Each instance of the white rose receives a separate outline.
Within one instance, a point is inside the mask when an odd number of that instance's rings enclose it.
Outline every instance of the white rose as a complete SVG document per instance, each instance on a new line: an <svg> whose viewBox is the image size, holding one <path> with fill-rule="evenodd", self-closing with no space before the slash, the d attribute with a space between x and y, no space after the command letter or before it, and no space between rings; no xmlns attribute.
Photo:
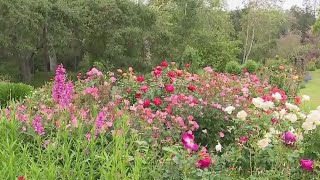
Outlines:
<svg viewBox="0 0 320 180"><path fill-rule="evenodd" d="M218 141L218 143L215 147L215 148L217 152L221 152L222 151L222 147L220 143Z"/></svg>
<svg viewBox="0 0 320 180"><path fill-rule="evenodd" d="M302 125L302 127L305 131L309 131L315 129L316 127L316 126L313 122L309 121L305 121Z"/></svg>
<svg viewBox="0 0 320 180"><path fill-rule="evenodd" d="M280 119L283 119L286 113L286 110L284 109L282 109L279 114L280 115Z"/></svg>
<svg viewBox="0 0 320 180"><path fill-rule="evenodd" d="M291 111L298 111L301 109L299 107L293 104L289 103L285 103L286 107Z"/></svg>
<svg viewBox="0 0 320 180"><path fill-rule="evenodd" d="M272 94L272 97L276 99L278 101L280 101L282 98L281 94L277 92L274 94Z"/></svg>
<svg viewBox="0 0 320 180"><path fill-rule="evenodd" d="M286 115L285 118L289 120L293 123L297 121L298 119L296 114L290 113Z"/></svg>
<svg viewBox="0 0 320 180"><path fill-rule="evenodd" d="M252 102L257 108L261 108L261 106L264 101L262 98L258 97L259 98L254 98L253 97Z"/></svg>
<svg viewBox="0 0 320 180"><path fill-rule="evenodd" d="M229 106L225 108L224 111L224 112L228 112L226 113L231 114L233 111L234 109L235 111L235 107L233 106Z"/></svg>
<svg viewBox="0 0 320 180"><path fill-rule="evenodd" d="M310 101L310 96L306 95L303 95L302 97L302 101Z"/></svg>
<svg viewBox="0 0 320 180"><path fill-rule="evenodd" d="M245 120L248 115L244 110L241 111L237 113L237 118L242 119L240 120Z"/></svg>
<svg viewBox="0 0 320 180"><path fill-rule="evenodd" d="M307 116L303 113L299 112L298 111L298 116L302 119L306 119Z"/></svg>
<svg viewBox="0 0 320 180"><path fill-rule="evenodd" d="M271 141L269 138L266 138L259 140L257 144L258 144L258 145L261 149L265 149L269 144Z"/></svg>

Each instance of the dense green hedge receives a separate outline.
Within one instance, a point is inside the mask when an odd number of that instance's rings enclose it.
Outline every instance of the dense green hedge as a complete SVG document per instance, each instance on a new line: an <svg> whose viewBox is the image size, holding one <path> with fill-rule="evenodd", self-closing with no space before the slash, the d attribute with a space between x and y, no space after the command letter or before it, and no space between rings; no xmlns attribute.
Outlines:
<svg viewBox="0 0 320 180"><path fill-rule="evenodd" d="M258 63L253 60L248 60L244 66L244 67L249 73L253 73L257 72L257 71L259 67Z"/></svg>
<svg viewBox="0 0 320 180"><path fill-rule="evenodd" d="M19 100L23 98L31 93L33 89L33 87L25 84L19 83L1 82L0 83L0 106L4 106L11 100Z"/></svg>
<svg viewBox="0 0 320 180"><path fill-rule="evenodd" d="M309 71L315 71L317 69L316 64L314 61L310 61L308 64L307 69Z"/></svg>
<svg viewBox="0 0 320 180"><path fill-rule="evenodd" d="M225 72L232 74L240 74L242 69L240 64L238 63L240 62L235 61L231 61L227 63L225 68Z"/></svg>

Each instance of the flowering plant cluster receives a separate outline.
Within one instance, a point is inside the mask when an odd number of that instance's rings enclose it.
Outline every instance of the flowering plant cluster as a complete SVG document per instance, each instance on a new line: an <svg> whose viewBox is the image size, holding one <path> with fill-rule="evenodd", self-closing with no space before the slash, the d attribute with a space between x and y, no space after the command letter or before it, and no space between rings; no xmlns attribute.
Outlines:
<svg viewBox="0 0 320 180"><path fill-rule="evenodd" d="M137 74L132 67L125 71L120 69L115 72L104 74L94 67L84 75L79 74L76 82L68 81L66 71L62 65L58 66L54 81L35 92L32 97L19 104L14 104L0 111L6 122L17 124L23 144L34 148L41 148L40 152L51 153L57 148L63 152L55 154L62 157L59 162L53 161L52 166L62 166L72 171L81 171L83 177L99 177L103 174L118 173L120 178L132 178L136 176L147 179L152 176L157 179L172 177L196 178L243 177L260 178L264 173L274 177L283 178L293 174L299 177L317 177L317 152L308 154L308 149L312 144L320 123L320 108L309 113L302 112L300 105L311 99L307 96L299 97L294 94L290 94L271 83L269 79L257 74L243 73L237 76L231 74L219 73L207 66L201 74L189 73L190 64L180 70L176 64L163 61L148 74ZM77 159L70 158L69 153L78 152ZM79 158L91 162L80 165ZM92 166L97 166L99 170L94 170ZM121 147L123 152L117 151ZM99 158L93 160L94 155Z"/></svg>

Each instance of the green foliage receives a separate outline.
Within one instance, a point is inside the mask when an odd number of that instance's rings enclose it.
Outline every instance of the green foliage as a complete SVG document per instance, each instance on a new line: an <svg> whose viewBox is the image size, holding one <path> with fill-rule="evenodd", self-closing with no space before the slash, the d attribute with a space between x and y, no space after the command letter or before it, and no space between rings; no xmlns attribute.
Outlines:
<svg viewBox="0 0 320 180"><path fill-rule="evenodd" d="M191 70L191 71L195 72L197 70L202 66L204 65L204 61L203 63L202 60L198 50L193 48L194 47L187 46L185 50L182 55L182 63L181 61L180 65L182 68L185 64L192 63Z"/></svg>
<svg viewBox="0 0 320 180"><path fill-rule="evenodd" d="M306 88L306 84L302 83L300 86L300 89L305 89Z"/></svg>
<svg viewBox="0 0 320 180"><path fill-rule="evenodd" d="M242 69L240 64L238 63L240 62L235 61L231 61L227 63L225 68L225 72L232 74L240 74Z"/></svg>
<svg viewBox="0 0 320 180"><path fill-rule="evenodd" d="M320 58L318 58L315 62L316 68L319 69L320 69Z"/></svg>
<svg viewBox="0 0 320 180"><path fill-rule="evenodd" d="M266 62L266 66L259 71L259 74L267 79L268 79L270 84L279 88L286 92L286 93L290 100L290 98L294 98L298 93L300 89L300 83L301 85L303 79L302 78L303 76L299 70L298 72L295 68L288 60L284 59L270 59Z"/></svg>
<svg viewBox="0 0 320 180"><path fill-rule="evenodd" d="M317 70L317 67L315 62L314 61L310 61L307 66L307 70L309 71L313 71Z"/></svg>
<svg viewBox="0 0 320 180"><path fill-rule="evenodd" d="M28 95L32 92L33 88L34 87L25 84L19 83L0 82L0 106L4 106L11 100L19 100L26 97Z"/></svg>
<svg viewBox="0 0 320 180"><path fill-rule="evenodd" d="M244 67L249 73L253 73L257 72L257 71L259 67L258 63L253 60L249 60L245 63Z"/></svg>

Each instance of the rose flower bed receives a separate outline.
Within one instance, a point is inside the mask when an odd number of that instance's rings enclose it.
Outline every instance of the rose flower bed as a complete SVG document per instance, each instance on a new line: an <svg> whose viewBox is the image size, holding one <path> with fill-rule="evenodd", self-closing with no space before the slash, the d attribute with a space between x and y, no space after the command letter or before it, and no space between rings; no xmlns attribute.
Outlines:
<svg viewBox="0 0 320 180"><path fill-rule="evenodd" d="M37 90L22 103L13 104L1 110L0 133L1 154L0 179L171 179L236 179L242 178L262 179L310 179L319 177L317 166L320 150L318 140L320 133L317 127L320 123L320 108L310 112L302 112L299 107L308 97L293 97L272 84L267 77L246 73L238 76L216 72L207 66L201 75L188 72L189 65L182 69L178 69L175 64L164 61L149 74L136 74L132 68L127 71L119 70L113 73L104 74L94 67L82 77L80 73L76 82L68 81L66 71L61 64L57 69L54 81Z"/></svg>

